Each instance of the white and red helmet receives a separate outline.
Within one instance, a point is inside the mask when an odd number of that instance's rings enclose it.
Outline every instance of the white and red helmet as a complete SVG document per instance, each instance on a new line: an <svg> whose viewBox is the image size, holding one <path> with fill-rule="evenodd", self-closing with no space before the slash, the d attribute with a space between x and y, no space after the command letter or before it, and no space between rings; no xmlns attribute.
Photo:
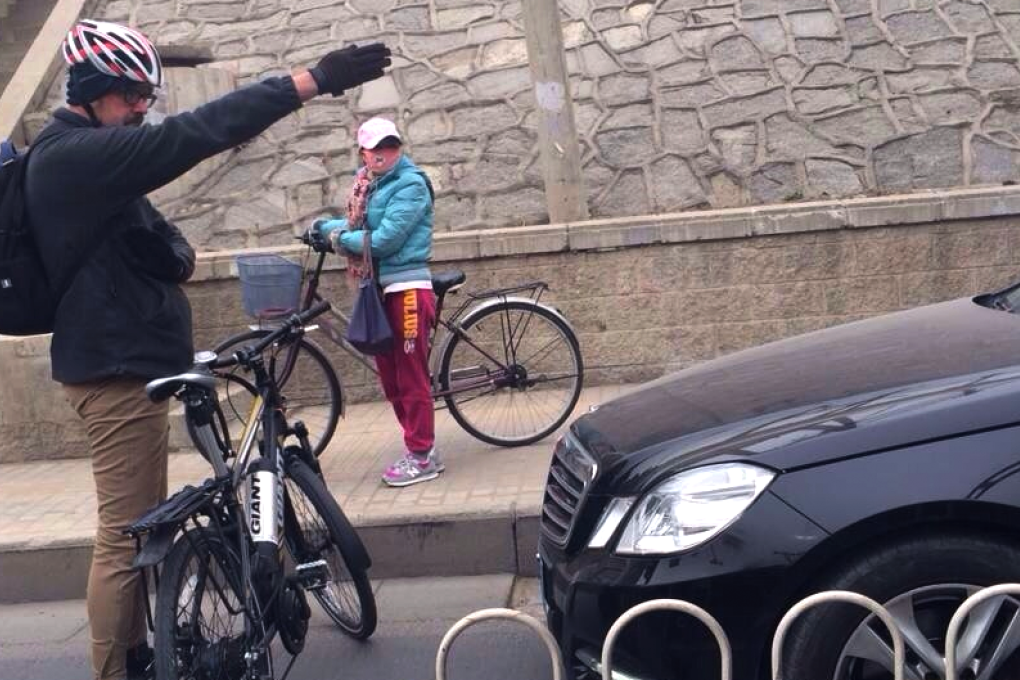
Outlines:
<svg viewBox="0 0 1020 680"><path fill-rule="evenodd" d="M102 73L109 76L149 84L155 88L161 87L163 80L163 69L159 55L152 43L141 33L131 28L109 22L81 20L67 35L62 45L62 52L67 65L89 63Z"/></svg>

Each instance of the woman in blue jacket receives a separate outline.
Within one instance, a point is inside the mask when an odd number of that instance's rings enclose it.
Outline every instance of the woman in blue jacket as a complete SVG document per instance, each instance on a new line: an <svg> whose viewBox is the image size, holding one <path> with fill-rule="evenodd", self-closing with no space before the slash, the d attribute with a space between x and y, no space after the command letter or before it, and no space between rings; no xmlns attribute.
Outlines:
<svg viewBox="0 0 1020 680"><path fill-rule="evenodd" d="M404 432L405 454L383 472L382 479L387 485L401 487L437 478L444 468L435 450L434 417L428 362L428 342L435 319L435 301L428 264L431 254L433 223L433 191L427 176L402 151L401 137L392 121L374 117L366 122L358 130L359 153L362 163L348 198L346 218L316 223L316 228L333 246L334 252L344 251L360 260L366 229L370 236L371 255L378 260L378 280L383 289L385 306L394 335L394 346L390 353L376 357L382 387Z"/></svg>

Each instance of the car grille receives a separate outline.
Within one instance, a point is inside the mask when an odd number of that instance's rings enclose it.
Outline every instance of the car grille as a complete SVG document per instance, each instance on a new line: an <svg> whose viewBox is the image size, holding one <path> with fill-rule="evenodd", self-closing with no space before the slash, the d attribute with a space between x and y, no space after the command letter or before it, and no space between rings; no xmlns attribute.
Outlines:
<svg viewBox="0 0 1020 680"><path fill-rule="evenodd" d="M566 545L586 495L597 473L597 463L569 433L557 442L550 468L543 501L541 526L544 534L551 540L562 547Z"/></svg>

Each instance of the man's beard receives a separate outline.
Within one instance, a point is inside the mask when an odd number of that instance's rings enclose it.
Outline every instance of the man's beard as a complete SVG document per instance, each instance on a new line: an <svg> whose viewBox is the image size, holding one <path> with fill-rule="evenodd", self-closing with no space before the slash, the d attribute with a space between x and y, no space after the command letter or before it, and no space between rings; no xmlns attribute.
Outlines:
<svg viewBox="0 0 1020 680"><path fill-rule="evenodd" d="M134 113L124 121L124 125L132 127L138 127L143 124L145 119L145 115L140 113Z"/></svg>

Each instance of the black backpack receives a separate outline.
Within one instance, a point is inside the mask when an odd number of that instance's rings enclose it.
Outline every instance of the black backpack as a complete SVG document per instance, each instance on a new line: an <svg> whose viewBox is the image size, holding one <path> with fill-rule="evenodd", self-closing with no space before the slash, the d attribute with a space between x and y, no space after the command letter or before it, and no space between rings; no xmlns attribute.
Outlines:
<svg viewBox="0 0 1020 680"><path fill-rule="evenodd" d="M9 140L0 140L0 334L18 336L52 332L58 297L52 291L29 226L25 208L24 187L28 153L19 154Z"/></svg>

